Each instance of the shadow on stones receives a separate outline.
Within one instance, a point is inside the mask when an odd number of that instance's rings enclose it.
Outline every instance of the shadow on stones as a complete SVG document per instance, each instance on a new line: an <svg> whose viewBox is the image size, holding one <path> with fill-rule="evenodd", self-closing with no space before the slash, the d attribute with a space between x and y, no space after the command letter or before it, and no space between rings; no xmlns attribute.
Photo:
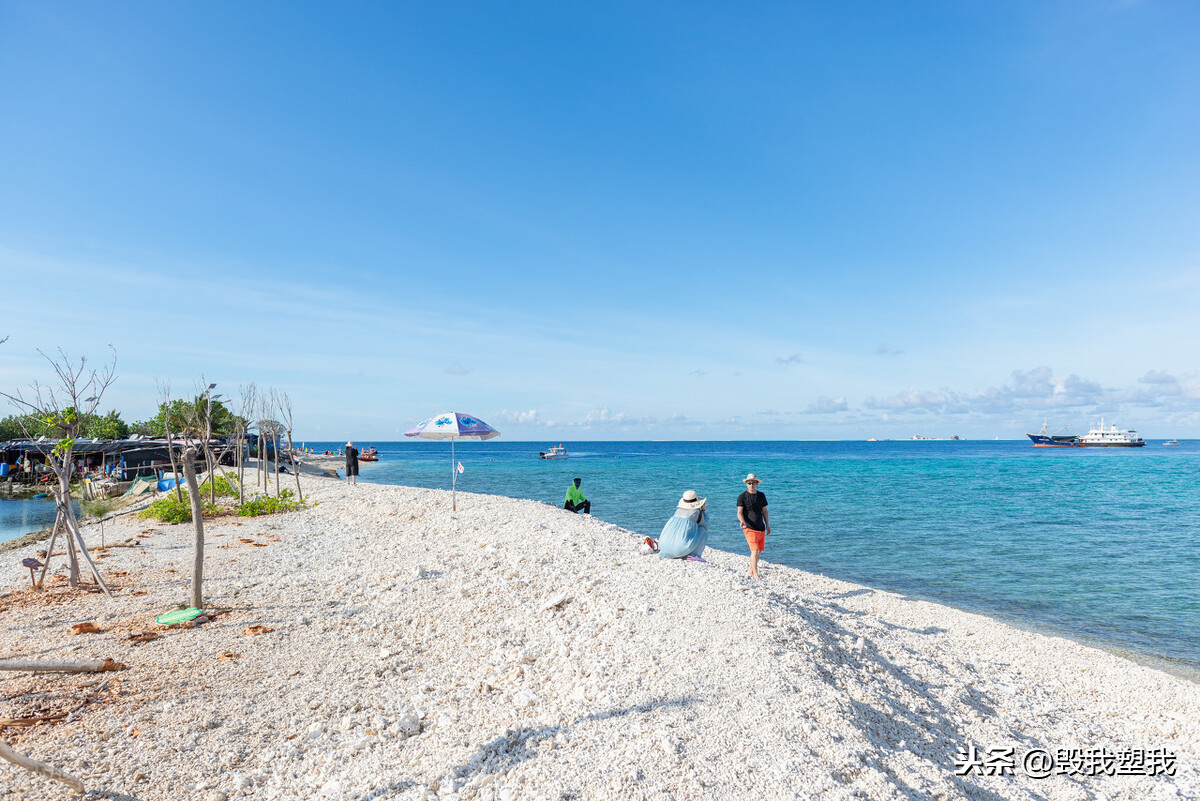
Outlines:
<svg viewBox="0 0 1200 801"><path fill-rule="evenodd" d="M692 696L654 701L636 705L599 711L579 717L572 725L549 725L535 728L525 727L510 730L483 745L464 763L449 770L456 778L461 779L480 774L498 774L507 772L522 762L536 757L538 744L570 730L572 726L585 722L606 720L673 707L687 707L699 699Z"/></svg>
<svg viewBox="0 0 1200 801"><path fill-rule="evenodd" d="M795 672L809 670L843 700L836 713L876 748L872 753L861 754L862 764L878 770L902 797L916 801L928 801L929 789L910 785L885 762L884 748L899 748L932 765L944 768L944 775L961 797L986 801L1003 801L1004 796L973 783L969 777L955 775L953 759L970 741L965 731L954 720L953 712L930 692L937 687L917 678L877 650L869 637L863 637L863 647L858 653L846 646L863 636L844 627L832 616L842 608L836 603L800 603L779 593L767 592L767 602L790 617L804 622L803 628L784 624L777 638L784 648L800 640L806 640L818 651L817 657ZM972 688L959 698L965 708L973 708L986 717L996 714L991 698ZM853 682L866 690L863 694L874 698L876 705L852 698L845 688ZM903 689L925 700L925 708L913 709L902 696ZM852 786L854 767L849 764L837 779ZM934 662L935 668L945 675L947 683L954 681L945 667ZM931 628L916 632L923 634L941 633L939 629ZM869 666L874 670L869 676L863 670Z"/></svg>

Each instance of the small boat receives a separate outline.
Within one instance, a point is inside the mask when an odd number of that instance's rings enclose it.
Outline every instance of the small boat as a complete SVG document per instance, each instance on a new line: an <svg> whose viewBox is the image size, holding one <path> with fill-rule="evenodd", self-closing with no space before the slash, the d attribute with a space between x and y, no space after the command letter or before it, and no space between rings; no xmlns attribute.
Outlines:
<svg viewBox="0 0 1200 801"><path fill-rule="evenodd" d="M358 461L375 462L379 461L378 453L376 448L372 447L361 452L358 457Z"/></svg>
<svg viewBox="0 0 1200 801"><path fill-rule="evenodd" d="M539 452L539 456L543 459L549 459L553 460L560 459L564 459L568 456L567 452L563 446L560 443L559 445L550 447L547 452Z"/></svg>
<svg viewBox="0 0 1200 801"><path fill-rule="evenodd" d="M1179 446L1180 444L1177 439L1173 439L1169 441L1165 441L1161 444L1164 446Z"/></svg>

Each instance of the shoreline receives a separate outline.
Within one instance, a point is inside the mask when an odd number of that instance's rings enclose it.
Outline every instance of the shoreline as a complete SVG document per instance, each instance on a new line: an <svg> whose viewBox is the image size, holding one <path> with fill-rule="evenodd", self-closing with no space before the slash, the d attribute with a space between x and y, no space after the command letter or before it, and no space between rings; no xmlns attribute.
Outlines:
<svg viewBox="0 0 1200 801"><path fill-rule="evenodd" d="M847 575L810 571L803 568L785 565L791 569L849 583L945 606L966 613L982 615L1008 626L1030 633L1067 639L1084 646L1098 649L1191 682L1200 683L1200 662L1147 650L1140 650L1118 640L1079 632L1062 625L1046 622L1024 615L988 608L983 605L963 604L925 592L920 587L912 588L880 587L866 580ZM344 465L341 457L319 456L342 474ZM381 482L365 481L378 486L406 486ZM373 465L369 463L362 466L363 472L360 476L367 475ZM601 514L594 518L612 526ZM496 495L514 500L527 500L504 495ZM772 561L775 566L786 566ZM741 555L734 552L724 552L733 555Z"/></svg>
<svg viewBox="0 0 1200 801"><path fill-rule="evenodd" d="M532 501L459 492L460 511L450 515L448 491L308 479L304 491L320 504L302 511L262 518L219 519L206 526L209 607L227 610L203 626L184 631L157 628L152 617L186 596L191 529L122 517L110 523L102 567L118 598L58 591L32 599L15 571L0 574L0 654L16 656L114 658L130 667L105 679L0 673L1 698L34 691L83 709L62 723L2 732L17 749L80 774L90 788L139 798L518 798L852 798L1081 798L1084 791L1129 800L1200 795L1200 686L1073 641L1015 629L988 617L766 562L762 583L744 578L746 557L710 550L706 564L667 561L636 553L637 534ZM1177 754L1175 777L954 776L953 755L971 742L983 747L1167 748ZM27 798L62 798L58 786L0 764L0 783ZM101 634L73 635L71 624L96 620ZM162 635L139 646L128 638L148 630ZM244 632L255 624L273 630L257 636Z"/></svg>
<svg viewBox="0 0 1200 801"><path fill-rule="evenodd" d="M1191 682L1200 683L1200 662L1132 647L1125 643L1098 635L1090 635L1059 625L1016 613L1010 613L980 605L958 603L923 591L922 587L881 587L855 576L811 571L798 567L771 562L775 566L798 570L802 572L940 605L966 613L982 615L1000 623L1028 633L1067 639L1086 647L1094 648ZM341 482L345 482L343 457L339 455L326 456L320 453L304 454L300 470L302 477L332 479L329 470L336 471ZM51 529L46 528L0 542L0 554L37 543L49 535ZM362 483L385 487L401 487L418 491L423 488L367 480ZM369 474L375 463L361 464L360 479ZM607 525L614 525L599 515L594 518ZM512 500L529 500L503 495L495 496ZM254 461L249 459L246 470L250 471ZM383 442L380 444L393 445L397 442ZM740 554L722 551L736 557ZM156 495L147 495L146 499L153 499ZM135 503L139 508L146 503Z"/></svg>

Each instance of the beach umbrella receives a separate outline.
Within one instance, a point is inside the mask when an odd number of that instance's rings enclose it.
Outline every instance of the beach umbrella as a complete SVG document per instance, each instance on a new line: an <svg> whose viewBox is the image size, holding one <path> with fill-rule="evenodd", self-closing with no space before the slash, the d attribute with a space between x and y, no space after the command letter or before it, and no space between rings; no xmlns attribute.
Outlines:
<svg viewBox="0 0 1200 801"><path fill-rule="evenodd" d="M405 432L405 436L439 440L451 440L452 510L456 510L456 498L455 493L457 472L454 454L454 444L457 439L485 440L500 436L500 432L473 416L457 412L448 412L428 418Z"/></svg>

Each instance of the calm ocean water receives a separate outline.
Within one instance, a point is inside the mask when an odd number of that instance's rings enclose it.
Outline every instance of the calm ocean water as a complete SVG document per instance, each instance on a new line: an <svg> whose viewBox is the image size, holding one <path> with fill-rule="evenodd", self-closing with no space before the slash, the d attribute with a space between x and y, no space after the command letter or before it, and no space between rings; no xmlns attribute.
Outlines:
<svg viewBox="0 0 1200 801"><path fill-rule="evenodd" d="M498 441L458 443L455 453L466 469L457 482L462 490L540 500L560 506L570 478L580 475L595 516L640 533L657 536L683 491L689 488L708 498L713 524L711 546L749 554L736 520L736 500L746 473L756 472L768 497L773 532L764 559L940 602L1147 658L1158 666L1197 678L1200 670L1200 442L1167 448L1155 441L1140 449L1035 449L1026 442L564 442L571 457L562 461L541 461L537 453L552 444ZM450 451L448 443L409 441L377 444L383 461L362 464L362 481L449 489ZM320 451L342 443L309 443Z"/></svg>
<svg viewBox="0 0 1200 801"><path fill-rule="evenodd" d="M1200 666L1200 441L1166 449L1156 441L1140 449L1033 449L1028 442L566 442L569 460L541 461L537 453L552 444L497 441L458 443L455 453L466 469L457 481L461 490L540 500L560 507L570 478L580 476L596 517L656 537L686 488L709 498L713 547L748 554L736 520L735 502L747 472L756 472L769 499L772 528L765 559L931 600L1140 656L1156 665L1197 678ZM362 481L449 489L451 452L447 442L374 442L383 461L362 464ZM0 540L53 523L52 503L0 501ZM309 442L318 452L342 444Z"/></svg>
<svg viewBox="0 0 1200 801"><path fill-rule="evenodd" d="M56 508L53 499L10 499L0 495L0 543L53 525L56 514Z"/></svg>

